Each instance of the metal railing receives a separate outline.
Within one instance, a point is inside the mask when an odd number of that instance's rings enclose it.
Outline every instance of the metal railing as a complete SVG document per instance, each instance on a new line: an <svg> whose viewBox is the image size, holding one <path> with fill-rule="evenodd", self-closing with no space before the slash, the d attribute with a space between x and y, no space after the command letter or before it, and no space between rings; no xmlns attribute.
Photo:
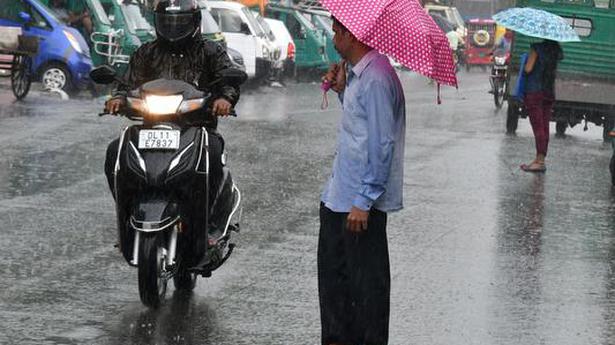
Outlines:
<svg viewBox="0 0 615 345"><path fill-rule="evenodd" d="M129 64L130 56L122 53L122 49L119 42L124 33L122 29L117 30L112 30L108 32L93 32L90 37L90 38L93 43L95 52L98 54L107 58L107 64L111 66L118 64Z"/></svg>

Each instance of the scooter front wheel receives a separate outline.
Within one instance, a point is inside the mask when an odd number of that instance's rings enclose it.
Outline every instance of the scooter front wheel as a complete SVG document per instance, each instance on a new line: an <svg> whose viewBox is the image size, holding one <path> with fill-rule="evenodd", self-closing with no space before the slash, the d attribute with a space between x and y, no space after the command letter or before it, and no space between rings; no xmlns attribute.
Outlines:
<svg viewBox="0 0 615 345"><path fill-rule="evenodd" d="M141 234L139 247L138 268L138 281L140 298L143 304L149 307L156 308L162 303L166 294L167 282L166 278L163 276L164 272L165 262L164 250L162 238L162 234L155 233L153 234Z"/></svg>
<svg viewBox="0 0 615 345"><path fill-rule="evenodd" d="M506 84L504 80L497 78L493 80L493 90L494 102L497 109L501 109L503 105L506 89Z"/></svg>

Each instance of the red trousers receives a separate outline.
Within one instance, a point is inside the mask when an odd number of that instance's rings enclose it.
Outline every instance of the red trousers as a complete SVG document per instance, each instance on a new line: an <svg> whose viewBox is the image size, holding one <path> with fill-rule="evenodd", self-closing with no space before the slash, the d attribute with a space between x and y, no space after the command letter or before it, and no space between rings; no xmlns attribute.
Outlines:
<svg viewBox="0 0 615 345"><path fill-rule="evenodd" d="M552 94L545 92L530 92L525 95L524 104L528 112L530 121L533 131L535 137L537 154L547 155L548 144L549 140L549 123L552 113L554 101L554 97Z"/></svg>

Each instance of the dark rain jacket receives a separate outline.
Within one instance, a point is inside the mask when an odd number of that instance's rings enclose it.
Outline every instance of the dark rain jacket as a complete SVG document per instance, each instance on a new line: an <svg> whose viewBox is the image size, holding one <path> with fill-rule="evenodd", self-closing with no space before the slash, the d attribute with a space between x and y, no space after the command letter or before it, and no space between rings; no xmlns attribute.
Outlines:
<svg viewBox="0 0 615 345"><path fill-rule="evenodd" d="M220 72L233 67L225 49L217 43L203 39L198 35L179 46L172 46L164 41L158 39L144 44L132 55L126 76L127 85L120 85L115 95L126 95L126 92L150 81L162 78L180 80L193 84L200 90L212 93L213 99L224 98L234 106L239 100L240 91L238 87L218 83L213 89L208 89L209 84L220 79ZM214 117L209 119L208 127L215 127L218 120Z"/></svg>

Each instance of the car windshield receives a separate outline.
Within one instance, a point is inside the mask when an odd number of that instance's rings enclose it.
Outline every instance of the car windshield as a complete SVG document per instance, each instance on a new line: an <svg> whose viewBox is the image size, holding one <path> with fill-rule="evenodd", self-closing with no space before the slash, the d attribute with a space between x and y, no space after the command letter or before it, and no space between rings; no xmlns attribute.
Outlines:
<svg viewBox="0 0 615 345"><path fill-rule="evenodd" d="M457 26L462 28L465 27L464 21L457 8L452 7L454 8L451 8L451 11L453 15L454 21Z"/></svg>
<svg viewBox="0 0 615 345"><path fill-rule="evenodd" d="M301 13L297 11L297 19L301 24L303 26L307 29L310 30L315 30L316 28L309 19L306 18L302 15L299 14Z"/></svg>
<svg viewBox="0 0 615 345"><path fill-rule="evenodd" d="M207 9L202 9L201 12L202 16L201 25L201 32L204 34L212 34L217 33L221 31L220 28L215 20L211 14Z"/></svg>
<svg viewBox="0 0 615 345"><path fill-rule="evenodd" d="M45 12L50 16L53 21L61 23L64 21L59 18L63 16L61 15L52 9L41 2L38 2L38 5L42 7L44 11ZM0 2L0 6L4 6L3 2ZM9 9L11 5L8 5Z"/></svg>
<svg viewBox="0 0 615 345"><path fill-rule="evenodd" d="M242 10L249 22L251 27L253 27L254 30L256 35L260 37L264 37L265 35L261 27L251 11L246 7L243 7Z"/></svg>
<svg viewBox="0 0 615 345"><path fill-rule="evenodd" d="M135 31L140 30L150 31L153 30L151 25L147 21L144 17L138 5L134 3L128 4L122 4L121 7L123 13L126 19L127 24L131 30Z"/></svg>
<svg viewBox="0 0 615 345"><path fill-rule="evenodd" d="M333 22L331 18L323 15L313 15L314 20L318 27L322 29L326 32L328 36L333 36L333 32L332 27Z"/></svg>
<svg viewBox="0 0 615 345"><path fill-rule="evenodd" d="M93 11L96 18L98 18L103 25L111 26L112 25L108 17L108 16L103 7L99 1L92 1L92 11Z"/></svg>
<svg viewBox="0 0 615 345"><path fill-rule="evenodd" d="M258 22L266 35L271 42L275 41L275 36L269 25L264 19L263 17L258 14L254 14Z"/></svg>

